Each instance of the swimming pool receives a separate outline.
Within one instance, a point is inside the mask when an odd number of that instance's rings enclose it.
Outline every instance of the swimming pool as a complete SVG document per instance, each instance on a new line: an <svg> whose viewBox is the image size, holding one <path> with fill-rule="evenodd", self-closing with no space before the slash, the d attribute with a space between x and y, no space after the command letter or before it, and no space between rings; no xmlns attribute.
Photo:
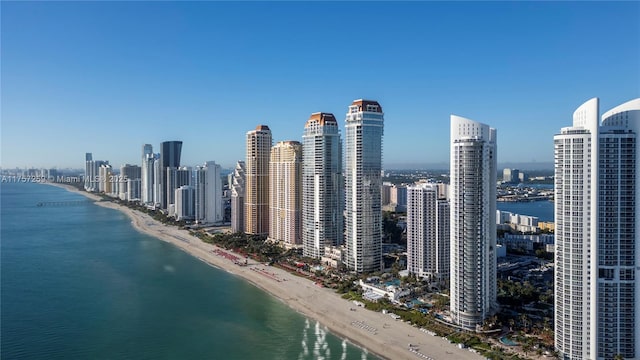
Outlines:
<svg viewBox="0 0 640 360"><path fill-rule="evenodd" d="M518 344L518 343L512 340L505 336L502 337L498 340L505 345L510 346L517 346Z"/></svg>

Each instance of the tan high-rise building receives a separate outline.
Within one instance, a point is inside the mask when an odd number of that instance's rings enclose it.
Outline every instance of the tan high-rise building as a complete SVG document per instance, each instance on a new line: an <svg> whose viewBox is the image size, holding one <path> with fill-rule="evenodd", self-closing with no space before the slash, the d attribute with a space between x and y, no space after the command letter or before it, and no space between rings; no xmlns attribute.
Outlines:
<svg viewBox="0 0 640 360"><path fill-rule="evenodd" d="M247 132L246 145L246 172L245 205L245 232L249 234L268 234L269 230L269 165L270 153L272 145L272 136L269 127L265 125L258 125L255 130Z"/></svg>
<svg viewBox="0 0 640 360"><path fill-rule="evenodd" d="M294 141L280 141L271 150L270 162L269 166L270 170L270 218L269 239L283 243L287 246L302 244L301 235L302 185L301 179L302 175L302 146L300 142Z"/></svg>

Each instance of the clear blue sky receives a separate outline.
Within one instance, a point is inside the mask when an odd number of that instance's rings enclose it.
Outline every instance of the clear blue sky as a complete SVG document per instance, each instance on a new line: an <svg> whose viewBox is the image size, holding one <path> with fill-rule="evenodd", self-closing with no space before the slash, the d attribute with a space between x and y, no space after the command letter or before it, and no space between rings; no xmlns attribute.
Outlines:
<svg viewBox="0 0 640 360"><path fill-rule="evenodd" d="M591 97L601 97L601 112L640 95L640 2L402 2L304 2L1 2L1 100L2 166L82 167L85 151L116 166L126 162L139 164L142 143L151 143L157 152L161 140L183 140L183 164L194 165L211 159L227 167L244 158L245 133L259 124L268 124L275 140L300 140L306 120L313 111L333 112L343 128L346 109L353 99L364 98L379 100L385 113L384 166L390 168L411 164L448 163L450 113L484 122L498 129L498 162L553 162L553 135L571 122L572 111Z"/></svg>

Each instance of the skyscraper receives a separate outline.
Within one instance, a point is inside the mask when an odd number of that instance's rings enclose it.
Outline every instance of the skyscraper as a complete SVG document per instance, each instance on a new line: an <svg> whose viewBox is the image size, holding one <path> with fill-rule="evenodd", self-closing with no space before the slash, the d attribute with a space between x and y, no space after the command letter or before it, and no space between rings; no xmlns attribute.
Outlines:
<svg viewBox="0 0 640 360"><path fill-rule="evenodd" d="M453 322L465 328L473 330L489 316L497 310L496 265L496 191L497 169L497 131L484 124L457 116L451 114L450 189L450 309Z"/></svg>
<svg viewBox="0 0 640 360"><path fill-rule="evenodd" d="M175 195L173 193L175 188L171 189L171 194L167 193L168 188L167 185L167 168L176 168L180 166L181 151L182 145L182 141L167 141L161 143L160 162L161 167L160 171L161 179L159 183L160 195L160 204L163 209L167 209L168 200L169 198L173 199Z"/></svg>
<svg viewBox="0 0 640 360"><path fill-rule="evenodd" d="M202 166L198 166L195 172L195 220L199 223L212 224L223 222L222 193L221 167L213 161L208 161Z"/></svg>
<svg viewBox="0 0 640 360"><path fill-rule="evenodd" d="M346 249L346 264L349 269L359 272L371 272L380 270L382 266L382 222L381 199L382 143L384 116L380 104L375 101L359 99L352 103L346 115L345 146L345 227Z"/></svg>
<svg viewBox="0 0 640 360"><path fill-rule="evenodd" d="M303 251L304 256L319 258L324 255L325 246L334 246L343 244L343 187L341 143L338 123L332 113L313 113L305 125L303 137L302 188L303 200L302 207L302 229Z"/></svg>
<svg viewBox="0 0 640 360"><path fill-rule="evenodd" d="M144 204L153 202L153 180L154 171L153 167L154 163L154 159L153 148L151 144L144 144L142 150L141 182L141 200Z"/></svg>
<svg viewBox="0 0 640 360"><path fill-rule="evenodd" d="M270 183L270 215L269 239L283 243L286 246L301 245L301 216L302 194L301 174L302 158L302 144L297 141L280 141L271 150L269 167L270 167L269 179Z"/></svg>
<svg viewBox="0 0 640 360"><path fill-rule="evenodd" d="M439 194L437 184L420 183L407 187L407 261L409 273L435 280L448 280L449 275L450 219L449 206L448 201Z"/></svg>
<svg viewBox="0 0 640 360"><path fill-rule="evenodd" d="M88 192L91 185L91 172L93 164L92 153L86 153L85 156L85 164L84 185L84 189Z"/></svg>
<svg viewBox="0 0 640 360"><path fill-rule="evenodd" d="M560 133L554 137L555 173L555 223L556 245L555 300L555 346L562 359L611 359L618 355L627 358L637 358L640 347L640 274L638 268L640 253L637 248L640 227L638 208L639 195L636 186L639 171L638 136L640 129L640 99L635 99L602 114L602 124L598 124L599 100L595 97L581 105L573 114L573 126L562 128Z"/></svg>
<svg viewBox="0 0 640 360"><path fill-rule="evenodd" d="M85 170L84 187L86 191L91 192L95 192L100 191L100 185L101 181L100 174L100 169L104 164L108 164L108 161L97 160L93 160L92 153L85 153Z"/></svg>
<svg viewBox="0 0 640 360"><path fill-rule="evenodd" d="M131 199L128 198L128 180L140 180L141 176L141 167L137 165L126 164L121 166L120 171L120 175L115 178L119 181L118 188L118 195L121 200L126 200L130 201Z"/></svg>
<svg viewBox="0 0 640 360"><path fill-rule="evenodd" d="M269 165L270 153L272 145L272 136L269 127L265 125L258 125L255 130L247 132L246 143L246 176L245 199L245 232L249 234L259 234L266 235L269 231Z"/></svg>
<svg viewBox="0 0 640 360"><path fill-rule="evenodd" d="M154 208L160 206L161 206L163 193L162 183L163 173L163 169L162 164L159 153L154 154L153 169L153 200Z"/></svg>
<svg viewBox="0 0 640 360"><path fill-rule="evenodd" d="M167 201L167 205L174 204L175 206L175 190L185 185L193 185L192 176L192 169L189 167L180 167L176 168L172 167L167 167L165 173L166 171L166 191L167 197L165 200Z"/></svg>
<svg viewBox="0 0 640 360"><path fill-rule="evenodd" d="M602 115L602 126L600 130L598 191L599 195L598 210L598 323L597 357L602 358L612 358L619 354L626 358L640 358L640 193L637 188L640 171L640 97L613 108Z"/></svg>
<svg viewBox="0 0 640 360"><path fill-rule="evenodd" d="M105 162L100 165L98 175L98 191L109 195L112 193L114 185L113 178L112 166Z"/></svg>
<svg viewBox="0 0 640 360"><path fill-rule="evenodd" d="M183 185L178 188L174 190L175 205L175 217L177 221L184 220L193 220L195 211L195 190L193 186L187 185Z"/></svg>
<svg viewBox="0 0 640 360"><path fill-rule="evenodd" d="M231 187L231 228L233 232L244 232L244 214L245 192L245 161L238 161L233 173Z"/></svg>

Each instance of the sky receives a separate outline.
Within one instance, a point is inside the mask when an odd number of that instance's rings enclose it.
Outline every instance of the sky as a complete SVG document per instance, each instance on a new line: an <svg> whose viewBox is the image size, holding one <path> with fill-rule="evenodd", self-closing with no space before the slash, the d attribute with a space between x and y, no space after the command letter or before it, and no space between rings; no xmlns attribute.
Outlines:
<svg viewBox="0 0 640 360"><path fill-rule="evenodd" d="M448 167L451 113L485 123L498 130L498 163L553 163L553 135L572 122L573 110L592 97L600 97L601 113L640 95L640 2L143 2L0 2L1 163L2 168L23 167L83 168L85 152L114 165L141 163L141 146L149 142L158 153L160 141L183 140L182 165L195 165L214 160L226 168L245 158L245 133L260 124L269 125L274 141L301 140L305 122L314 111L334 113L344 133L344 118L351 101L362 98L379 101L384 111L383 167L387 168Z"/></svg>

